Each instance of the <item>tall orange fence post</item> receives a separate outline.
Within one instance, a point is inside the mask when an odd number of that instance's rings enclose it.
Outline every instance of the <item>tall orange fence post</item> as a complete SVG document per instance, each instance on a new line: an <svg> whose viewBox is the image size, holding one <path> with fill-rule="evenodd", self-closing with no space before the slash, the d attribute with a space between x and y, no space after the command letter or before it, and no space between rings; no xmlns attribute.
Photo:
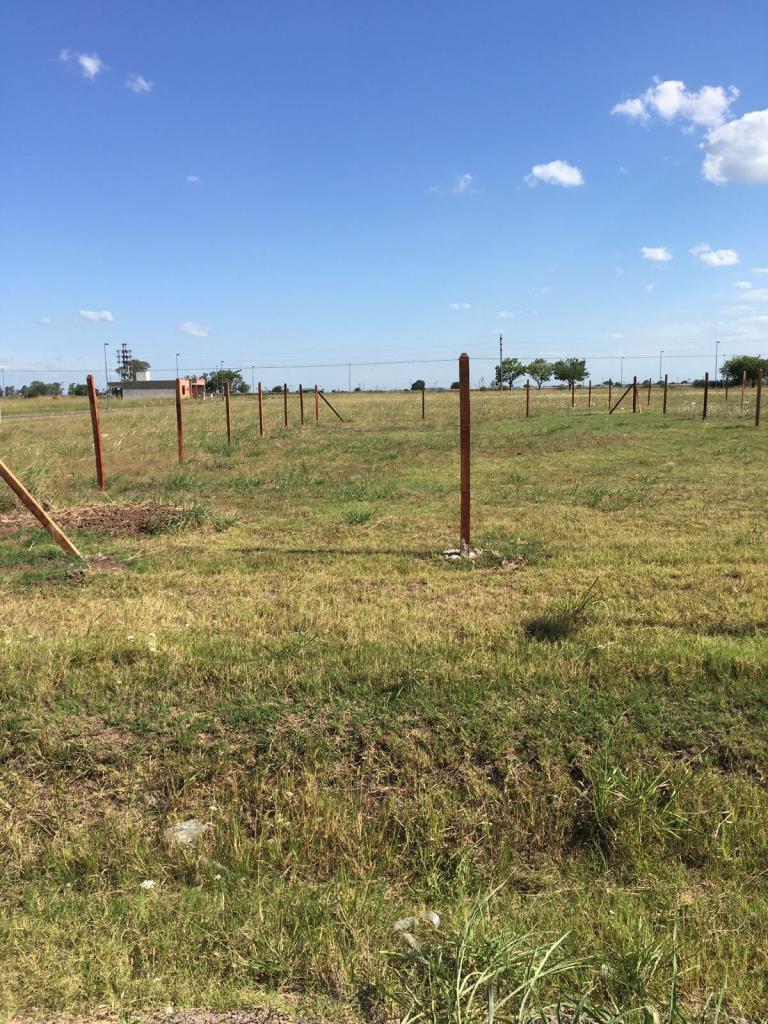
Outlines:
<svg viewBox="0 0 768 1024"><path fill-rule="evenodd" d="M314 387L314 422L317 424L319 421L319 391L317 383Z"/></svg>
<svg viewBox="0 0 768 1024"><path fill-rule="evenodd" d="M637 378L635 375L633 378L632 391L632 412L635 413L638 411L638 391Z"/></svg>
<svg viewBox="0 0 768 1024"><path fill-rule="evenodd" d="M460 516L460 544L462 548L470 546L470 513L471 499L470 476L470 382L469 359L467 353L462 353L459 359L459 393L460 415L460 491L461 495Z"/></svg>
<svg viewBox="0 0 768 1024"><path fill-rule="evenodd" d="M664 378L663 393L663 414L667 413L668 386L668 374L665 374Z"/></svg>
<svg viewBox="0 0 768 1024"><path fill-rule="evenodd" d="M530 381L526 381L526 418L529 418L530 414Z"/></svg>
<svg viewBox="0 0 768 1024"><path fill-rule="evenodd" d="M703 406L702 418L705 419L707 418L708 410L708 401L709 379L709 373L705 371L704 383Z"/></svg>
<svg viewBox="0 0 768 1024"><path fill-rule="evenodd" d="M179 463L184 463L184 444L183 421L181 389L181 382L177 377L175 395L177 430L177 441L178 459Z"/></svg>
<svg viewBox="0 0 768 1024"><path fill-rule="evenodd" d="M283 391L284 405L284 427L287 428L288 426L288 386L285 382Z"/></svg>
<svg viewBox="0 0 768 1024"><path fill-rule="evenodd" d="M608 384L608 401L609 409L611 408L612 400L611 401L612 395L612 379L609 379Z"/></svg>
<svg viewBox="0 0 768 1024"><path fill-rule="evenodd" d="M97 485L100 490L104 490L105 484L103 453L98 402L95 383L93 375L87 374L87 387L89 402L94 445L96 468Z"/></svg>
<svg viewBox="0 0 768 1024"><path fill-rule="evenodd" d="M303 386L300 382L299 387L300 416L300 421L301 425L304 425L304 399Z"/></svg>

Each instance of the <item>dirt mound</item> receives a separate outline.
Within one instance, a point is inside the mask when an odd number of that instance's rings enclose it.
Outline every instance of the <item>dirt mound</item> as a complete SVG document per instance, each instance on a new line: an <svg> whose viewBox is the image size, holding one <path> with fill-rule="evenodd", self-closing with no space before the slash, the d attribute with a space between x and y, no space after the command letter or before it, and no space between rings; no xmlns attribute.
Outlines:
<svg viewBox="0 0 768 1024"><path fill-rule="evenodd" d="M156 533L179 523L184 519L186 512L182 507L148 502L133 504L105 504L49 511L57 524L65 531L93 530L112 536L148 534ZM0 535L38 524L32 515L23 510L0 516Z"/></svg>

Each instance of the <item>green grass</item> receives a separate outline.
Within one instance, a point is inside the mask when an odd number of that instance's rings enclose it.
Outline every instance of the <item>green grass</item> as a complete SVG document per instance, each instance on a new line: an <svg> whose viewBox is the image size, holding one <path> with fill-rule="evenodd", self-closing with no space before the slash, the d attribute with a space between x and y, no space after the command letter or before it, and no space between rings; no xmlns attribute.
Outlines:
<svg viewBox="0 0 768 1024"><path fill-rule="evenodd" d="M723 1014L763 1019L766 1008L768 755L765 433L751 426L751 410L715 394L706 424L693 414L701 397L680 388L669 409L606 415L604 390L570 410L565 393L534 394L528 421L521 395L473 394L473 542L486 552L477 562L446 563L438 552L457 543L457 396L427 394L427 421L420 420L420 396L334 396L343 424L324 407L316 424L283 426L281 401L268 399L266 438L259 439L253 398L233 401L234 449L226 450L221 402L186 405L187 462L176 463L173 403L103 413L108 491L95 491L88 417L2 421L3 458L55 507L156 499L192 508L173 529L135 537L73 536L84 553L113 555L124 571L77 577L43 533L0 534L0 1006L7 1012L205 1005L224 1008L298 997L311 1013L377 1019L393 1011L453 1022L457 1010L448 997L463 941L478 977L489 970L505 992L523 983L528 1007L583 998L595 1020L654 1006L663 1021L697 1019L723 995ZM407 954L393 924L425 908L440 913L443 925L427 935L424 959ZM170 849L162 837L168 824L191 816L213 826L193 852ZM529 969L562 937L553 959L564 968L530 983ZM486 982L481 1000L464 1018L488 1014Z"/></svg>

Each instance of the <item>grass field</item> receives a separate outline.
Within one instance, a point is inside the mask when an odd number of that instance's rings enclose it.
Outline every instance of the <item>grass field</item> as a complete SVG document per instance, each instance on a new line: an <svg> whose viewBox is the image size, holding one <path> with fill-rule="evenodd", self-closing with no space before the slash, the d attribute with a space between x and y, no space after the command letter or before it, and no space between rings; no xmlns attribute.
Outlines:
<svg viewBox="0 0 768 1024"><path fill-rule="evenodd" d="M711 419L701 422L701 394L680 387L662 418L658 392L640 414L606 414L604 389L571 409L565 392L532 393L534 416L524 419L524 394L473 393L473 542L486 553L475 562L446 562L438 553L458 542L457 395L428 393L424 424L417 395L329 395L347 421L340 424L324 406L315 424L282 426L280 399L267 401L268 437L259 439L253 398L235 399L233 449L226 449L221 401L186 405L187 462L177 465L173 403L104 412L108 490L96 492L88 415L14 420L7 412L85 408L47 400L4 403L0 451L11 468L55 510L109 502L162 502L192 509L164 527L132 537L75 531L83 552L113 556L120 571L78 575L41 530L2 528L13 502L0 491L0 900L0 1002L5 1012L182 1006L232 1007L288 1001L327 1019L387 1017L397 1005L446 1021L463 941L468 964L496 975L499 993L519 979L544 1002L585 993L593 1016L653 1005L664 1020L698 1019L712 994L733 1017L768 1018L768 697L766 546L766 432L752 426L754 394L711 397ZM410 958L395 921L426 909L442 915L440 930L419 923L426 952ZM163 840L167 826L190 817L210 825L198 847L181 851ZM566 936L549 962L560 971L531 982L536 951Z"/></svg>

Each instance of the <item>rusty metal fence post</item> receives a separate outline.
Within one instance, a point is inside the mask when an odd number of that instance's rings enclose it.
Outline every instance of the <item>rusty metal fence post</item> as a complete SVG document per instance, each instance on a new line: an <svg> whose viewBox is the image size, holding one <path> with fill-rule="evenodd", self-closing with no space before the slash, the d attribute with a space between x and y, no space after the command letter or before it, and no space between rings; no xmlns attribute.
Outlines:
<svg viewBox="0 0 768 1024"><path fill-rule="evenodd" d="M177 377L175 391L176 414L177 428L177 441L178 459L179 463L184 463L184 444L183 421L181 389L181 382Z"/></svg>
<svg viewBox="0 0 768 1024"><path fill-rule="evenodd" d="M742 374L741 387L741 395L740 408L743 409L744 403L745 388L747 375L746 370L743 370Z"/></svg>
<svg viewBox="0 0 768 1024"><path fill-rule="evenodd" d="M632 412L637 414L638 408L638 393L637 376L634 376L632 386Z"/></svg>
<svg viewBox="0 0 768 1024"><path fill-rule="evenodd" d="M571 407L575 407L575 381L571 381Z"/></svg>
<svg viewBox="0 0 768 1024"><path fill-rule="evenodd" d="M612 403L612 379L609 379L608 384L608 405L610 410Z"/></svg>
<svg viewBox="0 0 768 1024"><path fill-rule="evenodd" d="M300 382L299 387L299 393L300 415L300 422L303 427L304 423L304 399L303 386Z"/></svg>
<svg viewBox="0 0 768 1024"><path fill-rule="evenodd" d="M284 427L287 428L288 426L288 387L286 382L283 389L284 420Z"/></svg>
<svg viewBox="0 0 768 1024"><path fill-rule="evenodd" d="M663 407L662 411L665 416L667 412L668 388L668 374L665 374L664 378L663 391Z"/></svg>
<svg viewBox="0 0 768 1024"><path fill-rule="evenodd" d="M421 419L425 421L425 388L421 388Z"/></svg>
<svg viewBox="0 0 768 1024"><path fill-rule="evenodd" d="M529 418L530 414L530 381L526 381L526 418Z"/></svg>
<svg viewBox="0 0 768 1024"><path fill-rule="evenodd" d="M100 490L104 490L105 482L102 442L100 427L99 409L95 383L93 375L87 374L87 388L89 403L93 437L96 468L97 485Z"/></svg>
<svg viewBox="0 0 768 1024"><path fill-rule="evenodd" d="M703 406L702 419L706 419L708 412L708 401L709 379L709 373L705 371L704 382Z"/></svg>
<svg viewBox="0 0 768 1024"><path fill-rule="evenodd" d="M318 386L317 383L314 387L314 421L316 425L319 421L319 395Z"/></svg>
<svg viewBox="0 0 768 1024"><path fill-rule="evenodd" d="M231 385L229 380L226 380L224 384L225 410L227 442L228 446L231 446L232 441L231 428Z"/></svg>
<svg viewBox="0 0 768 1024"><path fill-rule="evenodd" d="M259 432L260 436L264 436L263 400L262 385L261 380L258 383L258 404L259 426Z"/></svg>
<svg viewBox="0 0 768 1024"><path fill-rule="evenodd" d="M460 547L470 546L470 512L471 498L470 475L470 379L469 358L466 353L461 353L459 360L460 452Z"/></svg>

